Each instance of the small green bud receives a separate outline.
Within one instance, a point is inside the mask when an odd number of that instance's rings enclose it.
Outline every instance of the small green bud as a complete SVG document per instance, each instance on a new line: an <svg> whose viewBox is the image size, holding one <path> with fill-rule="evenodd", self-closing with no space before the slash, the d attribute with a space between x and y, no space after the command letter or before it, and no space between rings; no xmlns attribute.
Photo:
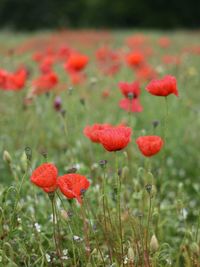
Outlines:
<svg viewBox="0 0 200 267"><path fill-rule="evenodd" d="M151 237L150 244L150 248L153 253L154 253L158 250L159 246L158 240L157 239L155 235L155 234Z"/></svg>
<svg viewBox="0 0 200 267"><path fill-rule="evenodd" d="M134 251L132 247L129 247L128 250L128 258L132 263L134 260L134 255L135 257Z"/></svg>
<svg viewBox="0 0 200 267"><path fill-rule="evenodd" d="M8 151L6 150L4 150L3 155L3 160L9 164L12 162L12 159Z"/></svg>

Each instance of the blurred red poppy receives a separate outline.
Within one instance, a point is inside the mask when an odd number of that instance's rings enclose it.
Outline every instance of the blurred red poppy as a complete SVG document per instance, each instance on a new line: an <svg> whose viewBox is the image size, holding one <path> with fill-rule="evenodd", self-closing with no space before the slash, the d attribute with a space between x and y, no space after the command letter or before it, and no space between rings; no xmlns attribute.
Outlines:
<svg viewBox="0 0 200 267"><path fill-rule="evenodd" d="M67 62L64 66L67 71L79 71L83 70L88 63L89 60L87 56L85 55L84 55L77 53L72 53L69 58Z"/></svg>
<svg viewBox="0 0 200 267"><path fill-rule="evenodd" d="M145 59L143 53L139 52L133 52L129 53L126 57L126 60L127 64L131 67L137 67L144 63Z"/></svg>
<svg viewBox="0 0 200 267"><path fill-rule="evenodd" d="M139 96L140 94L140 87L139 82L135 81L136 82L129 83L125 82L121 82L118 84L120 89L122 93L125 97L130 97L130 94L132 94L132 97L135 98Z"/></svg>
<svg viewBox="0 0 200 267"><path fill-rule="evenodd" d="M139 149L144 156L149 157L150 157L158 153L161 149L164 143L164 142L161 137L157 136L142 136L138 138L137 137L136 142L137 144Z"/></svg>
<svg viewBox="0 0 200 267"><path fill-rule="evenodd" d="M105 129L101 131L99 131L98 137L100 142L106 150L110 152L115 151L121 150L126 147L131 140L131 133L132 131L130 127L120 126L116 126L114 127L110 127Z"/></svg>
<svg viewBox="0 0 200 267"><path fill-rule="evenodd" d="M161 79L157 80L156 79L151 81L147 86L146 89L150 94L158 96L167 96L170 94L174 94L177 96L178 96L178 92L176 78L170 75L167 75Z"/></svg>
<svg viewBox="0 0 200 267"><path fill-rule="evenodd" d="M81 202L82 204L82 197L83 193L87 190L90 185L90 183L85 176L79 174L73 173L69 174L66 174L62 176L58 177L58 179L57 184L60 190L67 198L71 199L76 198L80 204Z"/></svg>
<svg viewBox="0 0 200 267"><path fill-rule="evenodd" d="M132 99L125 98L121 100L120 99L119 106L120 108L129 112L142 112L143 108L140 103L139 98L135 98L131 100Z"/></svg>
<svg viewBox="0 0 200 267"><path fill-rule="evenodd" d="M54 164L50 163L44 163L41 165L33 171L33 172L30 179L32 183L41 188L46 192L52 192L56 190L57 186L56 182L58 174L57 168L56 168Z"/></svg>
<svg viewBox="0 0 200 267"><path fill-rule="evenodd" d="M99 132L107 128L112 127L110 124L95 124L91 126L89 126L89 125L84 128L84 132L83 130L85 136L89 138L92 142L99 143L100 143L99 136Z"/></svg>
<svg viewBox="0 0 200 267"><path fill-rule="evenodd" d="M171 42L169 38L164 36L165 37L161 37L158 41L158 45L159 43L160 47L164 48L168 48L170 46Z"/></svg>
<svg viewBox="0 0 200 267"><path fill-rule="evenodd" d="M49 72L49 73L41 75L41 76L34 80L33 79L32 85L33 83L33 94L39 95L40 94L45 93L49 91L58 84L58 76L53 72Z"/></svg>

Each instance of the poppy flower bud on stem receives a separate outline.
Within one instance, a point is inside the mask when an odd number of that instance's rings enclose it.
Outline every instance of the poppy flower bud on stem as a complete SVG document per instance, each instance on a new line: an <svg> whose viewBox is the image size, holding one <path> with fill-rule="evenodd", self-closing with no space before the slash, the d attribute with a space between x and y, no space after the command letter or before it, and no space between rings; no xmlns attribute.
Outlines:
<svg viewBox="0 0 200 267"><path fill-rule="evenodd" d="M153 253L154 253L158 250L159 246L158 240L157 239L155 235L155 234L151 237L150 244L150 248Z"/></svg>
<svg viewBox="0 0 200 267"><path fill-rule="evenodd" d="M152 185L151 184L147 184L145 187L145 188L148 193L149 194L150 194L152 189Z"/></svg>
<svg viewBox="0 0 200 267"><path fill-rule="evenodd" d="M25 149L25 153L28 160L30 162L32 158L32 151L30 147L26 147Z"/></svg>
<svg viewBox="0 0 200 267"><path fill-rule="evenodd" d="M12 160L12 159L8 151L6 150L4 150L3 155L3 160L9 164L11 164Z"/></svg>
<svg viewBox="0 0 200 267"><path fill-rule="evenodd" d="M41 154L45 159L46 161L47 159L48 154L46 150L43 150L40 152Z"/></svg>
<svg viewBox="0 0 200 267"><path fill-rule="evenodd" d="M107 164L107 160L100 160L99 163L100 167L105 168Z"/></svg>
<svg viewBox="0 0 200 267"><path fill-rule="evenodd" d="M153 120L155 121L152 121L153 128L157 128L157 126L161 123L157 120Z"/></svg>

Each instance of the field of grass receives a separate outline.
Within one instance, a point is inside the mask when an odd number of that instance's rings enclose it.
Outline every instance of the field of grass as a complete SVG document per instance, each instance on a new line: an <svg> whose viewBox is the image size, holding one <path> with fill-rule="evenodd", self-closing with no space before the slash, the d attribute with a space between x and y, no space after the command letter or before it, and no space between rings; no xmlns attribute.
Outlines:
<svg viewBox="0 0 200 267"><path fill-rule="evenodd" d="M200 185L199 181L200 145L199 139L200 123L200 39L199 32L100 32L68 32L56 33L42 32L31 34L10 33L4 32L0 33L0 71L5 70L12 73L22 66L28 71L25 84L20 90L10 90L1 88L1 72L0 76L0 178L0 266L13 267L65 266L76 267L102 266L159 267L200 267ZM90 186L85 194L81 205L74 199L67 199L58 188L55 193L56 219L53 221L51 202L48 194L30 182L31 172L44 162L53 162L57 167L60 175L76 171L90 180ZM44 58L57 56L59 49L64 46L78 51L88 56L89 62L81 72L84 78L77 82L72 79L69 72L62 68L68 57L54 61L51 67L58 77L59 81L56 85L42 93L34 93L34 81L48 70L41 70L41 64L33 60L34 53L41 53ZM91 142L83 133L85 127L96 123L109 123L113 125L124 124L132 128L131 141L126 148L117 152L108 152L99 144ZM169 74L176 77L179 96L171 95L166 98L149 94L145 89L151 78L143 75L138 76L138 66L130 68L126 61L126 56L131 50L142 53L145 63L153 69L155 77L159 79ZM140 83L142 112L132 113L119 108L119 102L123 97L119 88L118 82L132 82L137 79ZM143 135L157 135L166 140L164 146L158 154L149 158L142 156L134 140ZM113 60L109 55L100 65L95 56L96 50L102 47L107 47L117 56L118 71L109 75L103 69L112 66ZM55 109L55 98L61 102L60 110ZM107 164L101 165L105 159Z"/></svg>

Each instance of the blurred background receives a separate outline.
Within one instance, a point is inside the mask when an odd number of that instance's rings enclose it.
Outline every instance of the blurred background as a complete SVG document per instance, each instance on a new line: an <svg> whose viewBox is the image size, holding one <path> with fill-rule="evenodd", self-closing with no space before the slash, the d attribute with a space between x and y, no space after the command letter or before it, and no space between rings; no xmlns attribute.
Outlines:
<svg viewBox="0 0 200 267"><path fill-rule="evenodd" d="M134 28L132 27L143 28L172 29L188 28L197 29L200 25L200 0L109 0L42 0L38 1L24 0L0 0L0 28L20 30L54 29L70 27L71 28Z"/></svg>

